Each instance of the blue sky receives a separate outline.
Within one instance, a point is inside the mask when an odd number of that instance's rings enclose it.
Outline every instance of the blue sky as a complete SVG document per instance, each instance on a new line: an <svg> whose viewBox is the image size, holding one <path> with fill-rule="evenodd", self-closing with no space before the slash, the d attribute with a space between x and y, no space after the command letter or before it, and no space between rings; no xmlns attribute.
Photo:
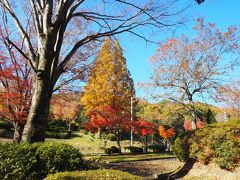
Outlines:
<svg viewBox="0 0 240 180"><path fill-rule="evenodd" d="M186 12L187 16L192 18L203 17L206 22L212 22L216 24L216 26L223 30L232 25L240 25L240 0L206 0L206 2L201 5L197 5L193 7ZM132 37L128 35L124 35L120 40L120 42L124 50L124 54L127 60L128 67L132 75L133 79L136 84L140 82L147 82L151 74L151 66L148 60L155 52L158 46L154 44L146 44L146 42L137 38ZM195 24L194 20L192 20L185 24L185 25L178 29L178 35L183 33L188 36L192 36L193 33L192 28ZM167 38L165 33L152 38L156 41L161 41ZM143 97L144 93L140 89L136 88L136 93L138 97ZM232 78L239 78L240 74L239 72L235 72Z"/></svg>

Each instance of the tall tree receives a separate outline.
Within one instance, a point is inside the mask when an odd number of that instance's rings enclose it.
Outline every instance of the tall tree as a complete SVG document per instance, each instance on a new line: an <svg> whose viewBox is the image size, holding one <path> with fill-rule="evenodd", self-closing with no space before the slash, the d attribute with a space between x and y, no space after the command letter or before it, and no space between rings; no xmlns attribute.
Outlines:
<svg viewBox="0 0 240 180"><path fill-rule="evenodd" d="M24 0L20 1L8 0L0 0L1 9L0 12L2 17L1 21L1 25L6 25L12 33L6 37L9 43L23 55L29 62L33 70L34 88L32 101L27 123L24 130L23 140L28 142L41 141L45 141L45 135L49 110L50 99L57 83L64 73L69 72L69 67L74 66L80 68L79 72L67 81L78 78L85 69L85 61L88 56L87 51L93 49L92 42L100 39L103 37L128 32L142 38L146 37L144 33L153 28L161 29L178 23L182 23L182 20L179 21L178 16L185 8L181 3L176 0L168 1L149 0L139 1L117 0L109 2L102 1L78 0ZM139 30L143 26L147 28L142 35ZM15 44L13 39L19 39L23 43ZM199 4L204 0L194 0ZM77 72L74 67L72 72Z"/></svg>
<svg viewBox="0 0 240 180"><path fill-rule="evenodd" d="M109 37L104 42L98 54L94 65L90 73L89 78L83 92L81 99L81 103L82 103L87 114L92 111L97 109L101 110L102 107L110 106L123 108L126 111L130 111L130 104L131 106L130 99L135 94L134 88L133 81L128 70L127 70L125 57L123 57L123 53L121 48L118 43L112 43Z"/></svg>
<svg viewBox="0 0 240 180"><path fill-rule="evenodd" d="M174 38L170 39L164 44L160 44L159 48L151 60L154 66L154 73L152 78L154 86L161 89L165 96L184 105L188 109L192 116L192 121L193 129L196 129L196 114L195 103L196 97L200 98L210 94L207 98L211 98L211 96L222 83L221 79L227 75L227 74L234 66L239 64L239 54L240 42L238 30L235 26L229 27L226 32L221 32L214 24L210 23L206 24L203 19L199 19L194 29L197 32L196 37L191 40L184 36L183 34L181 38ZM228 56L228 60L224 59Z"/></svg>

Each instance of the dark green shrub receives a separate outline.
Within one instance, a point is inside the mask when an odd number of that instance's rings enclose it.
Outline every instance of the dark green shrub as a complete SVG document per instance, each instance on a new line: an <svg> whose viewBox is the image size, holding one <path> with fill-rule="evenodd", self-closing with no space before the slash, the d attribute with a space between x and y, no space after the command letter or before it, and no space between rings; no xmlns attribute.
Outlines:
<svg viewBox="0 0 240 180"><path fill-rule="evenodd" d="M121 153L120 149L115 146L111 146L113 147L107 148L105 150L105 154L110 154L117 153Z"/></svg>
<svg viewBox="0 0 240 180"><path fill-rule="evenodd" d="M154 154L155 153L165 152L166 147L163 145L151 145L147 147L151 150L153 150Z"/></svg>
<svg viewBox="0 0 240 180"><path fill-rule="evenodd" d="M142 147L130 146L129 147L125 147L125 149L127 149L131 152L129 153L136 154L143 153L143 148Z"/></svg>
<svg viewBox="0 0 240 180"><path fill-rule="evenodd" d="M72 132L71 130L66 130L64 131L60 131L62 132L56 131L47 131L46 134L46 138L50 138L63 139L67 139L71 138Z"/></svg>
<svg viewBox="0 0 240 180"><path fill-rule="evenodd" d="M39 144L30 145L28 144L0 144L0 179L6 179L4 180L11 179L9 180L14 179L23 180L40 179L44 178L47 174L47 170L45 165L44 163L39 157L36 153L38 145L41 145Z"/></svg>
<svg viewBox="0 0 240 180"><path fill-rule="evenodd" d="M0 137L5 138L11 138L12 140L14 132L6 129L0 129Z"/></svg>
<svg viewBox="0 0 240 180"><path fill-rule="evenodd" d="M108 134L108 139L111 141L116 141L117 139L115 135L113 134Z"/></svg>
<svg viewBox="0 0 240 180"><path fill-rule="evenodd" d="M13 127L12 123L8 122L9 121L0 120L0 129L5 129L11 131L9 130L13 129Z"/></svg>
<svg viewBox="0 0 240 180"><path fill-rule="evenodd" d="M116 170L113 170L108 169L104 170L94 170L84 171L66 172L58 173L50 175L46 178L44 179L47 180L72 180L70 179L79 180L85 179L94 180L100 180L98 179L107 180L117 180L115 179L122 180L134 179L138 180L142 179L141 177L137 176L124 172Z"/></svg>
<svg viewBox="0 0 240 180"><path fill-rule="evenodd" d="M42 159L47 167L47 168L50 173L55 172L63 171L68 170L70 171L79 169L83 163L82 157L83 158L82 154L80 153L78 149L72 147L72 146L64 144L50 143L44 143L37 149L37 153L39 154L40 159Z"/></svg>
<svg viewBox="0 0 240 180"><path fill-rule="evenodd" d="M178 137L175 139L173 146L173 151L176 156L180 161L185 162L189 160L189 138L191 135L191 133L184 133L182 134Z"/></svg>
<svg viewBox="0 0 240 180"><path fill-rule="evenodd" d="M60 144L52 143L37 143L31 144L23 143L21 144L0 144L0 179L7 179L30 180L34 179L35 180L42 179L51 172L68 171L77 170L81 169L83 161L82 158L82 154L76 149L69 145Z"/></svg>
<svg viewBox="0 0 240 180"><path fill-rule="evenodd" d="M78 131L80 126L79 125L77 122L72 122L70 126L71 126L71 130L74 131Z"/></svg>

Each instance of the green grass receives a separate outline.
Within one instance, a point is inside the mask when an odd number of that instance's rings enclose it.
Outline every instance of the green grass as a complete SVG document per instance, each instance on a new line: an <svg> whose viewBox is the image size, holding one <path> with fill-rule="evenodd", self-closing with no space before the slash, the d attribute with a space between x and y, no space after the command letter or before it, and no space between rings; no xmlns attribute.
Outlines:
<svg viewBox="0 0 240 180"><path fill-rule="evenodd" d="M76 137L69 139L59 139L47 138L46 141L52 141L58 143L63 143L71 145L79 149L81 153L86 154L102 154L105 152L100 148L104 145L103 143L98 137L97 135L92 135L88 134L78 133L78 137ZM124 141L121 141L122 151L125 152L129 152L123 148L130 145L130 142L127 140ZM116 141L108 141L107 144L107 148L112 146L116 146L117 148L117 144ZM141 146L141 143L137 142L134 142L134 146Z"/></svg>
<svg viewBox="0 0 240 180"><path fill-rule="evenodd" d="M157 153L140 154L133 155L131 154L113 155L87 155L86 154L85 159L89 160L102 161L108 163L121 162L136 161L143 160L160 159L169 158L173 158L176 156L172 154L174 153L168 152L163 152L165 153L161 153L155 154Z"/></svg>

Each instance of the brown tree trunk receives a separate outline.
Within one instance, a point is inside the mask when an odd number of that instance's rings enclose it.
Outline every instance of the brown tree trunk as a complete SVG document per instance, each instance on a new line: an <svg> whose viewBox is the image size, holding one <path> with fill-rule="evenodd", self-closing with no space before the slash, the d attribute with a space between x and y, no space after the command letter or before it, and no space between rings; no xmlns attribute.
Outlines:
<svg viewBox="0 0 240 180"><path fill-rule="evenodd" d="M148 141L147 136L144 136L143 139L144 149L143 147L143 152L146 153L148 152Z"/></svg>
<svg viewBox="0 0 240 180"><path fill-rule="evenodd" d="M119 149L121 153L121 148L120 139L121 139L120 135L120 131L118 129L116 137L117 139L117 144L119 148Z"/></svg>
<svg viewBox="0 0 240 180"><path fill-rule="evenodd" d="M19 123L16 123L14 126L14 133L13 142L16 143L20 143L21 141L24 128L24 125Z"/></svg>
<svg viewBox="0 0 240 180"><path fill-rule="evenodd" d="M54 53L53 52L53 48L51 44L47 45L45 45L40 55L41 57L40 58L37 72L34 75L34 83L32 99L31 105L26 125L25 126L22 139L23 141L31 143L36 142L41 142L45 141L45 135L47 127L50 102L50 101L52 94L54 85L52 82L53 72L52 72L54 68L52 64L53 60Z"/></svg>
<svg viewBox="0 0 240 180"><path fill-rule="evenodd" d="M27 121L27 123L25 126L22 140L30 143L37 142L42 142L45 140L45 136L48 120L49 107L50 103L51 94L49 91L49 83L40 80L36 80L41 82L37 83L37 87L35 87L34 92L32 99L32 103Z"/></svg>

